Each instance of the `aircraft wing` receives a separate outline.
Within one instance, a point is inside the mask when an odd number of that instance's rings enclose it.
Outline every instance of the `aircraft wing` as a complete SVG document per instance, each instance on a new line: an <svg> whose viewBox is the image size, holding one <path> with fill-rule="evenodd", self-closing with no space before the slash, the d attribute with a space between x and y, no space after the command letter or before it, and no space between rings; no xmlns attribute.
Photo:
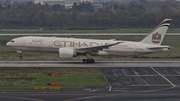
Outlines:
<svg viewBox="0 0 180 101"><path fill-rule="evenodd" d="M109 48L109 47L120 43L124 43L122 42L118 42L109 44L94 46L88 47L76 48L76 50L79 50L84 51L82 50L86 51L90 51L89 52L93 51L94 52L98 52L100 50L104 50L102 49Z"/></svg>
<svg viewBox="0 0 180 101"><path fill-rule="evenodd" d="M167 46L156 46L154 47L147 47L147 49L161 49L168 48L169 49L173 47Z"/></svg>

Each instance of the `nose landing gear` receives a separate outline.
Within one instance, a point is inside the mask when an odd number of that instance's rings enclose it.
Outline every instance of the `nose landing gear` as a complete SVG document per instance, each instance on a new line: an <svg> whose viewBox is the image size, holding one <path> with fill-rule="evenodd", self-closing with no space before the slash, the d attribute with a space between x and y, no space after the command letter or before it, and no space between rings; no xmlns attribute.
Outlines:
<svg viewBox="0 0 180 101"><path fill-rule="evenodd" d="M17 54L18 52L20 54L19 59L23 59L22 52L22 51L17 50Z"/></svg>
<svg viewBox="0 0 180 101"><path fill-rule="evenodd" d="M23 56L19 56L19 59L23 59Z"/></svg>

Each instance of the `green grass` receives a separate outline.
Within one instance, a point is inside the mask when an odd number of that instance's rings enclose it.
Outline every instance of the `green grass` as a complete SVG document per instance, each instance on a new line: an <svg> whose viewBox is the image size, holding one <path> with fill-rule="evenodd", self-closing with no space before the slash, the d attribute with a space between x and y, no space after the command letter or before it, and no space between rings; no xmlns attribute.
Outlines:
<svg viewBox="0 0 180 101"><path fill-rule="evenodd" d="M36 86L46 86L46 90L48 90L49 89L47 85L47 83L56 82L61 82L61 88L63 91L70 90L82 90L86 87L92 87L96 86L97 87L108 86L108 84L103 75L102 72L96 69L88 68L50 68L52 67L46 68L39 68L41 67L35 68L21 68L17 67L19 68L0 68L0 91L28 91L33 91L35 85ZM48 76L49 73L59 73L62 75L58 76Z"/></svg>
<svg viewBox="0 0 180 101"><path fill-rule="evenodd" d="M58 76L58 81L57 80L57 77L53 77L42 75L37 77L37 79L38 83L35 85L43 85L45 86L47 82L55 82L53 81L62 82L62 86L65 87L78 87L93 86L106 86L106 84L104 84L104 79L102 75L97 75L99 74L94 75L90 74L85 74L85 73L83 74L75 74L77 75L72 74L68 74L62 75L59 77Z"/></svg>
<svg viewBox="0 0 180 101"><path fill-rule="evenodd" d="M166 52L160 52L152 54L143 55L138 57L132 58L133 57L128 57L110 56L94 56L95 60L98 61L106 61L104 60L111 61L137 61L141 60L146 61L152 60L153 61L170 60L174 61L175 60L180 60L180 44L179 46L180 40L180 36L165 36L165 39L164 39L162 44L165 45L169 45L173 47L170 51ZM57 54L47 53L40 53L24 52L23 55L23 60L28 61L37 61L35 60L46 61L81 61L86 56L79 56L72 59L62 59L58 58ZM19 54L14 50L6 46L4 44L13 38L18 37L20 36L1 36L0 39L0 48L1 46L0 55L0 60L3 61L19 61L20 59L18 58ZM115 39L131 41L140 41L144 37L146 36L115 36L111 35L103 36L98 35L94 36L92 35L88 35L90 36L67 36L70 37L80 38L95 39Z"/></svg>

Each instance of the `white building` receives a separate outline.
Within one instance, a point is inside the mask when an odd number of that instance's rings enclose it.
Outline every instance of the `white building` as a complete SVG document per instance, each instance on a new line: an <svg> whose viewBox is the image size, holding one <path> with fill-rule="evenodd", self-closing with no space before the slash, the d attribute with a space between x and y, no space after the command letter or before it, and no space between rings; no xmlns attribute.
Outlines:
<svg viewBox="0 0 180 101"><path fill-rule="evenodd" d="M68 4L71 3L73 4L75 2L79 3L77 2L93 2L93 0L34 0L35 5L36 4L40 3L40 4L44 5L48 2L52 2L51 3L53 2L57 4L59 4L61 2L65 2L66 3L67 1Z"/></svg>
<svg viewBox="0 0 180 101"><path fill-rule="evenodd" d="M38 4L39 3L43 5L46 4L43 2L50 1L56 1L54 2L61 1L65 1L63 0L34 0L34 4Z"/></svg>

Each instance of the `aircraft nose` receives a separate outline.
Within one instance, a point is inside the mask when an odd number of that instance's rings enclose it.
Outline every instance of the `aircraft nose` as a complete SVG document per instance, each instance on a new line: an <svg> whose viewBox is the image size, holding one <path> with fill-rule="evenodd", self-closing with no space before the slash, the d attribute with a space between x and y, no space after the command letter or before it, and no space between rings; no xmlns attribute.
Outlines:
<svg viewBox="0 0 180 101"><path fill-rule="evenodd" d="M8 42L7 41L6 46L9 46L10 44L10 42Z"/></svg>

